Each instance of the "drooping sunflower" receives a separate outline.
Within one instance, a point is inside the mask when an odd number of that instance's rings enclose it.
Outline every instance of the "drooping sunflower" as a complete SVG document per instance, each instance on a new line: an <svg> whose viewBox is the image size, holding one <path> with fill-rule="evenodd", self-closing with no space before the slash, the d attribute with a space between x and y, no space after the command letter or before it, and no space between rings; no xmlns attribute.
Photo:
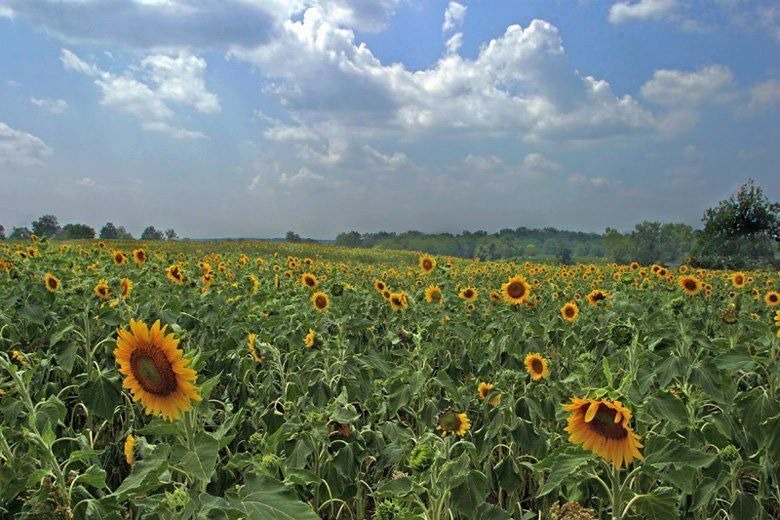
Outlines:
<svg viewBox="0 0 780 520"><path fill-rule="evenodd" d="M564 319L569 322L573 322L577 319L579 312L579 307L574 301L570 301L563 306L560 311L563 318Z"/></svg>
<svg viewBox="0 0 780 520"><path fill-rule="evenodd" d="M765 294L764 299L765 303L770 307L774 307L780 304L780 294L775 291L770 291Z"/></svg>
<svg viewBox="0 0 780 520"><path fill-rule="evenodd" d="M305 273L301 275L301 284L309 288L309 289L313 289L317 287L318 283L317 278L313 274L309 273Z"/></svg>
<svg viewBox="0 0 780 520"><path fill-rule="evenodd" d="M327 310L329 306L329 298L325 293L321 292L315 292L312 296L310 300L316 311L323 312Z"/></svg>
<svg viewBox="0 0 780 520"><path fill-rule="evenodd" d="M563 409L569 412L568 425L565 429L569 434L570 441L614 464L618 468L631 464L634 458L643 460L643 456L638 449L644 446L639 442L640 436L635 434L629 423L632 416L631 411L622 405L620 401L611 401L603 399L581 399L573 396L570 404L564 404Z"/></svg>
<svg viewBox="0 0 780 520"><path fill-rule="evenodd" d="M184 280L184 276L179 266L175 264L168 267L166 271L166 275L169 280L174 283L178 285L182 285Z"/></svg>
<svg viewBox="0 0 780 520"><path fill-rule="evenodd" d="M429 303L442 303L442 292L438 285L429 285L425 291L425 301Z"/></svg>
<svg viewBox="0 0 780 520"><path fill-rule="evenodd" d="M311 348L315 346L317 341L316 340L315 332L313 329L309 329L308 333L304 339L304 346Z"/></svg>
<svg viewBox="0 0 780 520"><path fill-rule="evenodd" d="M134 262L138 265L142 265L145 264L148 258L146 251L142 249L135 249L132 253Z"/></svg>
<svg viewBox="0 0 780 520"><path fill-rule="evenodd" d="M249 333L247 339L247 347L254 361L258 363L262 361L262 357L258 353L256 347L256 342L257 334Z"/></svg>
<svg viewBox="0 0 780 520"><path fill-rule="evenodd" d="M145 322L130 320L130 330L118 329L117 347L114 351L115 358L120 367L119 372L124 375L123 386L131 392L134 401L140 401L148 414L161 415L165 420L172 421L178 418L192 407L192 401L200 401L199 388L193 384L197 377L196 371L188 367L190 360L183 357L183 351L177 348L180 340L174 338L173 333L166 335L167 326L161 326L159 319L149 328Z"/></svg>
<svg viewBox="0 0 780 520"><path fill-rule="evenodd" d="M123 278L120 282L120 295L121 299L125 299L129 296L132 291L133 287L133 282L127 278Z"/></svg>
<svg viewBox="0 0 780 520"><path fill-rule="evenodd" d="M123 265L126 261L126 257L124 253L120 251L117 251L113 252L113 259L115 266L119 266Z"/></svg>
<svg viewBox="0 0 780 520"><path fill-rule="evenodd" d="M525 356L524 363L527 371L531 376L532 380L537 381L544 378L545 379L549 377L548 361L538 353L530 353Z"/></svg>
<svg viewBox="0 0 780 520"><path fill-rule="evenodd" d="M740 272L736 272L731 275L731 280L734 287L739 288L743 288L746 284L746 277L744 273Z"/></svg>
<svg viewBox="0 0 780 520"><path fill-rule="evenodd" d="M124 453L127 464L131 466L135 463L135 451L136 440L132 434L128 434L124 444Z"/></svg>
<svg viewBox="0 0 780 520"><path fill-rule="evenodd" d="M470 421L468 417L465 413L459 413L453 410L448 410L438 415L436 430L440 431L443 438L449 435L453 435L464 436L471 427Z"/></svg>
<svg viewBox="0 0 780 520"><path fill-rule="evenodd" d="M520 304L526 302L530 296L530 286L522 275L517 275L510 278L509 281L502 286L502 292L504 300L509 303L516 304Z"/></svg>
<svg viewBox="0 0 780 520"><path fill-rule="evenodd" d="M478 294L477 290L473 287L466 287L460 291L459 296L468 302L472 302L477 299Z"/></svg>
<svg viewBox="0 0 780 520"><path fill-rule="evenodd" d="M703 289L703 285L701 281L695 277L691 275L685 275L678 278L678 283L682 288L686 294L693 295L697 294Z"/></svg>
<svg viewBox="0 0 780 520"><path fill-rule="evenodd" d="M590 305L595 306L601 301L606 300L607 296L604 292L598 289L595 289L589 293L586 297Z"/></svg>
<svg viewBox="0 0 780 520"><path fill-rule="evenodd" d="M478 386L478 393L482 399L486 399L492 390L493 391L495 389L494 385L486 382L481 382ZM501 400L502 394L497 393L490 399L489 403L493 406L497 406Z"/></svg>
<svg viewBox="0 0 780 520"><path fill-rule="evenodd" d="M109 298L111 293L110 287L105 279L100 279L93 289L95 294L100 298L105 300Z"/></svg>
<svg viewBox="0 0 780 520"><path fill-rule="evenodd" d="M60 280L56 277L50 273L46 273L44 279L47 290L53 293L59 289L60 285Z"/></svg>
<svg viewBox="0 0 780 520"><path fill-rule="evenodd" d="M427 274L432 272L436 267L436 260L432 256L425 254L427 255L422 255L419 259L419 267Z"/></svg>

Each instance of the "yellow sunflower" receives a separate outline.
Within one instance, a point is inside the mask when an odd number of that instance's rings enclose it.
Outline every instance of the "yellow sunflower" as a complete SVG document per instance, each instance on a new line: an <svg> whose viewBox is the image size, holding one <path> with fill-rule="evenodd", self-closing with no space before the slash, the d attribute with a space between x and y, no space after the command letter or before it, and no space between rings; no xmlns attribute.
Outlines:
<svg viewBox="0 0 780 520"><path fill-rule="evenodd" d="M48 291L54 293L59 289L60 285L60 280L56 277L50 273L46 273L44 278L45 280L45 285Z"/></svg>
<svg viewBox="0 0 780 520"><path fill-rule="evenodd" d="M589 293L586 297L591 306L596 306L601 301L606 300L607 296L604 292L598 289L595 289ZM659 271L660 273L660 268Z"/></svg>
<svg viewBox="0 0 780 520"><path fill-rule="evenodd" d="M502 292L504 300L509 303L519 304L526 302L530 296L530 286L522 275L517 275L509 279L509 281L502 286Z"/></svg>
<svg viewBox="0 0 780 520"><path fill-rule="evenodd" d="M247 347L250 352L252 357L254 361L258 363L262 361L262 357L258 353L256 347L256 342L257 334L249 333L247 339Z"/></svg>
<svg viewBox="0 0 780 520"><path fill-rule="evenodd" d="M770 307L774 307L780 304L780 294L775 291L770 291L765 294L764 299L765 303Z"/></svg>
<svg viewBox="0 0 780 520"><path fill-rule="evenodd" d="M527 371L531 376L534 381L549 378L548 361L538 353L530 353L525 356L524 363Z"/></svg>
<svg viewBox="0 0 780 520"><path fill-rule="evenodd" d="M120 282L120 296L122 299L126 299L132 291L133 287L133 282L127 278L123 278Z"/></svg>
<svg viewBox="0 0 780 520"><path fill-rule="evenodd" d="M744 273L740 272L736 272L731 275L731 280L734 287L739 288L743 288L746 284L746 277Z"/></svg>
<svg viewBox="0 0 780 520"><path fill-rule="evenodd" d="M392 310L398 310L402 308L408 308L408 300L405 291L401 291L399 292L391 293L388 300L391 306Z"/></svg>
<svg viewBox="0 0 780 520"><path fill-rule="evenodd" d="M145 264L148 258L146 251L142 249L137 249L132 252L134 262L138 265L142 265Z"/></svg>
<svg viewBox="0 0 780 520"><path fill-rule="evenodd" d="M116 266L120 266L124 264L126 260L126 257L123 252L119 251L115 251L113 254L113 259L114 263Z"/></svg>
<svg viewBox="0 0 780 520"><path fill-rule="evenodd" d="M313 274L309 273L305 273L301 275L301 284L309 288L309 289L313 289L317 287L318 283L317 278Z"/></svg>
<svg viewBox="0 0 780 520"><path fill-rule="evenodd" d="M678 278L678 283L687 294L692 295L698 294L703 288L703 285L701 281L695 277L691 275L685 275Z"/></svg>
<svg viewBox="0 0 780 520"><path fill-rule="evenodd" d="M435 268L437 264L435 259L431 256L426 254L427 255L422 255L419 259L419 265L422 270L427 274L432 272Z"/></svg>
<svg viewBox="0 0 780 520"><path fill-rule="evenodd" d="M134 451L136 443L136 440L132 434L128 434L124 444L124 454L128 465L132 466L136 460Z"/></svg>
<svg viewBox="0 0 780 520"><path fill-rule="evenodd" d="M314 330L310 329L308 333L304 339L304 346L305 346L310 348L315 346L316 344L316 338Z"/></svg>
<svg viewBox="0 0 780 520"><path fill-rule="evenodd" d="M442 292L438 285L431 285L426 288L425 293L425 301L429 303L442 303Z"/></svg>
<svg viewBox="0 0 780 520"><path fill-rule="evenodd" d="M577 318L579 313L579 309L577 305L574 301L570 301L563 306L560 311L562 316L566 321L571 322L575 321Z"/></svg>
<svg viewBox="0 0 780 520"><path fill-rule="evenodd" d="M109 298L111 293L110 288L107 283L105 279L100 279L93 289L95 294L100 298L105 300Z"/></svg>
<svg viewBox="0 0 780 520"><path fill-rule="evenodd" d="M440 431L442 437L446 437L448 435L453 435L464 436L471 427L470 421L468 417L465 413L459 413L452 410L448 410L438 415L436 430Z"/></svg>
<svg viewBox="0 0 780 520"><path fill-rule="evenodd" d="M172 421L178 418L192 407L192 401L200 401L199 388L193 384L197 377L196 371L188 367L190 360L183 357L183 351L177 348L179 343L172 333L165 336L167 325L162 327L158 319L150 329L145 322L130 320L130 330L118 329L117 347L114 351L115 358L120 367L119 372L124 375L123 386L131 392L134 401L140 401L148 414L161 415L165 420Z"/></svg>
<svg viewBox="0 0 780 520"><path fill-rule="evenodd" d="M639 442L640 436L634 433L629 423L632 416L631 411L623 406L621 402L598 399L581 399L573 396L570 404L563 405L564 410L569 411L568 425L565 429L569 434L570 441L614 464L618 468L631 464L634 458L643 460L643 456L638 449L644 446Z"/></svg>
<svg viewBox="0 0 780 520"><path fill-rule="evenodd" d="M374 281L374 287L377 292L382 293L386 290L387 286L386 285L382 280L376 279Z"/></svg>
<svg viewBox="0 0 780 520"><path fill-rule="evenodd" d="M329 306L329 298L325 293L321 292L315 292L311 298L311 302L317 312L323 312L327 310Z"/></svg>
<svg viewBox="0 0 780 520"><path fill-rule="evenodd" d="M178 285L182 285L184 280L184 276L179 266L175 264L168 267L166 271L166 275L169 280L174 283Z"/></svg>
<svg viewBox="0 0 780 520"><path fill-rule="evenodd" d="M460 291L459 296L463 299L469 302L475 301L478 295L477 290L473 287L466 287Z"/></svg>

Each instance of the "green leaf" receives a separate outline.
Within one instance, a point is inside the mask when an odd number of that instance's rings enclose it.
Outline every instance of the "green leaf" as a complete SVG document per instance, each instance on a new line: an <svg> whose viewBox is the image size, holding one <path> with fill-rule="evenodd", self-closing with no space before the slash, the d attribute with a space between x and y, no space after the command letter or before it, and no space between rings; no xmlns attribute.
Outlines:
<svg viewBox="0 0 780 520"><path fill-rule="evenodd" d="M658 519L671 520L679 518L678 498L676 493L671 487L661 487L653 490L651 494L640 496L633 505L636 510L650 518Z"/></svg>
<svg viewBox="0 0 780 520"><path fill-rule="evenodd" d="M58 425L62 423L65 418L67 411L65 406L60 399L52 395L45 400L37 404L35 408L35 415L36 425L39 431L44 431L49 427L54 431Z"/></svg>
<svg viewBox="0 0 780 520"><path fill-rule="evenodd" d="M655 417L663 418L670 421L678 426L685 426L688 422L688 412L683 402L668 392L660 392L649 399L646 405Z"/></svg>
<svg viewBox="0 0 780 520"><path fill-rule="evenodd" d="M482 472L475 470L471 470L462 483L451 491L451 498L454 509L460 513L464 518L482 518L474 516L477 512L477 508L482 504L484 504L487 493L487 478Z"/></svg>
<svg viewBox="0 0 780 520"><path fill-rule="evenodd" d="M130 473L112 495L121 501L137 494L144 493L157 488L164 484L160 480L161 475L168 469L168 457L170 453L170 447L164 444L156 446L151 455L144 459L135 462Z"/></svg>
<svg viewBox="0 0 780 520"><path fill-rule="evenodd" d="M741 492L738 492L731 506L731 513L735 519L751 519L758 518L758 514L760 507L758 500L752 495Z"/></svg>
<svg viewBox="0 0 780 520"><path fill-rule="evenodd" d="M114 416L114 411L117 406L121 404L121 394L118 383L116 379L110 379L100 374L96 380L88 382L81 387L79 394L84 403L91 412L104 419L112 419Z"/></svg>
<svg viewBox="0 0 780 520"><path fill-rule="evenodd" d="M226 494L226 498L232 507L242 512L247 520L320 520L318 516L309 505L299 500L292 491L276 480L265 477L252 477L247 480L244 486L236 490L231 491Z"/></svg>
<svg viewBox="0 0 780 520"><path fill-rule="evenodd" d="M550 469L550 473L537 496L541 497L549 493L559 486L560 486L564 479L575 474L582 465L591 460L591 456L586 452L578 448L571 447L557 452L547 457L534 467L538 470Z"/></svg>
<svg viewBox="0 0 780 520"><path fill-rule="evenodd" d="M80 483L89 485L97 489L102 489L106 487L106 471L97 465L92 465L83 473L76 477L76 481Z"/></svg>
<svg viewBox="0 0 780 520"><path fill-rule="evenodd" d="M72 371L78 352L78 344L72 342L67 344L55 353L55 358L57 362L65 371L69 373Z"/></svg>
<svg viewBox="0 0 780 520"><path fill-rule="evenodd" d="M374 493L375 498L400 497L408 495L414 489L414 484L411 478L406 476L382 482L379 485Z"/></svg>
<svg viewBox="0 0 780 520"><path fill-rule="evenodd" d="M710 454L699 451L689 447L676 440L671 440L648 455L645 463L651 465L659 465L668 464L685 465L696 468L701 468L709 466L718 456L715 454Z"/></svg>
<svg viewBox="0 0 780 520"><path fill-rule="evenodd" d="M190 475L202 482L209 482L214 471L219 450L218 441L206 433L201 433L197 435L195 443L195 450L186 452L179 462L178 466Z"/></svg>
<svg viewBox="0 0 780 520"><path fill-rule="evenodd" d="M755 364L746 347L742 347L720 355L714 361L715 366L722 370L735 371L750 371L755 365Z"/></svg>

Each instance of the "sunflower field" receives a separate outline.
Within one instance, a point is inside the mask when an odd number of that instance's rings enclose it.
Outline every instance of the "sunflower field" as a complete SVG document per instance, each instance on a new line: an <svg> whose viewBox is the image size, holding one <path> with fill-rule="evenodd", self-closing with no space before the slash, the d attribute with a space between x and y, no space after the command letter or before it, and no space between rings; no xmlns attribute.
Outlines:
<svg viewBox="0 0 780 520"><path fill-rule="evenodd" d="M780 518L779 302L777 271L733 272L637 265L555 265L475 261L404 252L353 250L324 245L247 242L51 242L34 238L29 243L9 242L0 249L0 518L198 519L422 519L725 519Z"/></svg>

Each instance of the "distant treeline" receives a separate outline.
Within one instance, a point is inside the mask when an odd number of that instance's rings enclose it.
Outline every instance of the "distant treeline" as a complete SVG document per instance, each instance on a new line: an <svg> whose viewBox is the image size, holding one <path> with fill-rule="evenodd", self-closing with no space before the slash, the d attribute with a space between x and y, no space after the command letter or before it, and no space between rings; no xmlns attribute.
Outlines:
<svg viewBox="0 0 780 520"><path fill-rule="evenodd" d="M57 217L49 214L43 216L32 222L30 227L13 227L7 238L14 240L26 240L35 235L40 238L47 238L59 240L93 239L97 237L104 239L134 240L134 236L122 226L116 226L111 222L106 223L98 232L89 225L77 223L69 223L61 226ZM153 226L148 226L142 233L140 239L149 241L166 240L177 240L178 236L175 230L171 228L164 231L158 230ZM6 229L0 224L0 240L6 239Z"/></svg>

